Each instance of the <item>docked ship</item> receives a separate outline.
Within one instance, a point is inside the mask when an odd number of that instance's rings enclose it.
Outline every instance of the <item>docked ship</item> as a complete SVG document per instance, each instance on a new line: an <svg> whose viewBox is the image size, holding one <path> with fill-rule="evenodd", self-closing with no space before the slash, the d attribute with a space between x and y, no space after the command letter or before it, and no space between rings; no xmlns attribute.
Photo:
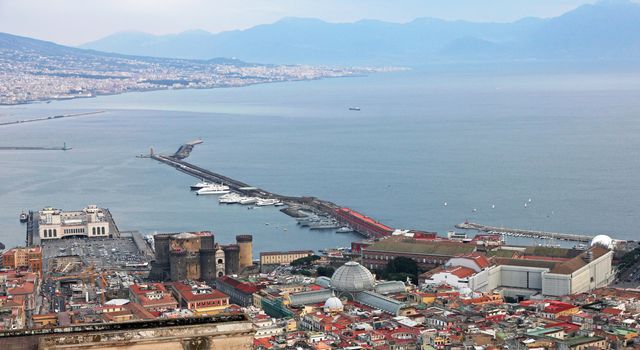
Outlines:
<svg viewBox="0 0 640 350"><path fill-rule="evenodd" d="M278 201L277 199L263 199L259 198L261 199L257 199L256 205L259 206L269 206L274 205L279 202Z"/></svg>
<svg viewBox="0 0 640 350"><path fill-rule="evenodd" d="M343 226L336 230L336 233L349 233L354 232L352 228L348 226Z"/></svg>
<svg viewBox="0 0 640 350"><path fill-rule="evenodd" d="M336 229L340 227L340 226L336 221L330 220L322 220L317 222L309 224L309 229L314 230L323 230Z"/></svg>
<svg viewBox="0 0 640 350"><path fill-rule="evenodd" d="M240 203L240 201L243 197L240 195L236 193L229 193L223 195L219 197L219 203L224 204L231 204Z"/></svg>
<svg viewBox="0 0 640 350"><path fill-rule="evenodd" d="M204 181L202 181L190 186L191 190L195 190L194 191L213 185L214 184L207 182L203 180Z"/></svg>
<svg viewBox="0 0 640 350"><path fill-rule="evenodd" d="M230 191L229 187L225 185L221 184L210 184L210 185L199 189L196 192L197 195L211 195L224 194L228 194Z"/></svg>
<svg viewBox="0 0 640 350"><path fill-rule="evenodd" d="M256 204L258 200L258 198L252 197L242 197L239 201L239 203L243 205Z"/></svg>

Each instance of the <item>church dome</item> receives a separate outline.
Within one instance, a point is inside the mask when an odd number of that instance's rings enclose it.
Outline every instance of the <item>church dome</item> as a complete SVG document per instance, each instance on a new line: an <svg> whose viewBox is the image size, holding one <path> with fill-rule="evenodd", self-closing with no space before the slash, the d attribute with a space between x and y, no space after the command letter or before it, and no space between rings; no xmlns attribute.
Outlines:
<svg viewBox="0 0 640 350"><path fill-rule="evenodd" d="M357 292L374 289L375 284L375 279L371 272L368 269L356 262L351 261L346 263L335 271L331 279L331 287L335 290L341 292Z"/></svg>
<svg viewBox="0 0 640 350"><path fill-rule="evenodd" d="M613 242L612 238L606 235L596 235L591 241L590 246L599 245L601 245L609 249L613 249Z"/></svg>

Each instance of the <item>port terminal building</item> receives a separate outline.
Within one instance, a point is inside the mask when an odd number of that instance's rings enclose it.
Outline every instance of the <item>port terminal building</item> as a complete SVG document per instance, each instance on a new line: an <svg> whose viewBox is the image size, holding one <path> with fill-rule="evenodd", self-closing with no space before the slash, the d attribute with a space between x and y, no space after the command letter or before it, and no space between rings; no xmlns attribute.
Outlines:
<svg viewBox="0 0 640 350"><path fill-rule="evenodd" d="M38 212L38 232L41 240L46 240L59 239L67 237L111 237L110 226L105 210L94 205L90 205L79 211L64 211L50 207L44 208Z"/></svg>

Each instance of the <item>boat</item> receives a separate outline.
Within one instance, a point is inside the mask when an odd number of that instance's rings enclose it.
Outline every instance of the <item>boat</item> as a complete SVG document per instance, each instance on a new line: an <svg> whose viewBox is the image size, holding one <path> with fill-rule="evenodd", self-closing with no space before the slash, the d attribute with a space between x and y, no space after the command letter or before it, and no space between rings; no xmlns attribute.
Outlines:
<svg viewBox="0 0 640 350"><path fill-rule="evenodd" d="M359 107L349 107L349 111L359 111L362 109Z"/></svg>
<svg viewBox="0 0 640 350"><path fill-rule="evenodd" d="M309 227L312 231L313 230L338 229L340 226L337 222L329 220L322 220L315 223L310 224Z"/></svg>
<svg viewBox="0 0 640 350"><path fill-rule="evenodd" d="M336 230L336 233L349 233L353 232L353 230L352 228L347 226L343 226Z"/></svg>
<svg viewBox="0 0 640 350"><path fill-rule="evenodd" d="M231 204L240 203L240 201L243 197L240 195L236 193L228 193L219 197L219 203L224 204Z"/></svg>
<svg viewBox="0 0 640 350"><path fill-rule="evenodd" d="M202 181L190 186L190 189L196 191L194 190L199 190L199 189L213 185L212 183L207 182L203 179Z"/></svg>
<svg viewBox="0 0 640 350"><path fill-rule="evenodd" d="M24 211L20 214L19 219L21 223L26 223L28 220L28 216Z"/></svg>
<svg viewBox="0 0 640 350"><path fill-rule="evenodd" d="M266 199L258 198L256 204L258 206L269 206L274 205L279 201L276 199Z"/></svg>
<svg viewBox="0 0 640 350"><path fill-rule="evenodd" d="M209 184L211 185L202 188L196 191L197 196L198 195L207 195L224 194L228 194L230 191L229 187L221 184Z"/></svg>
<svg viewBox="0 0 640 350"><path fill-rule="evenodd" d="M258 199L254 197L242 197L239 201L240 204L245 205L254 204L256 203Z"/></svg>

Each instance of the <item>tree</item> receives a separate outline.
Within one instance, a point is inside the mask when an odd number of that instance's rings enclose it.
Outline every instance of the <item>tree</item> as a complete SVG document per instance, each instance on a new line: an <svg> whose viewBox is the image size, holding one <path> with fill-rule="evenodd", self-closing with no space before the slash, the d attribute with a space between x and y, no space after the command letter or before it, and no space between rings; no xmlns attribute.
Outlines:
<svg viewBox="0 0 640 350"><path fill-rule="evenodd" d="M412 281L412 283L417 283L419 270L416 262L412 259L404 257L397 257L388 262L385 268L381 273L381 277L391 280L406 281L409 277Z"/></svg>
<svg viewBox="0 0 640 350"><path fill-rule="evenodd" d="M401 273L414 275L418 275L418 266L415 260L410 258L402 257L396 257L387 263L385 270L385 272L390 274Z"/></svg>
<svg viewBox="0 0 640 350"><path fill-rule="evenodd" d="M292 266L299 266L306 265L310 264L315 261L321 259L321 257L316 255L312 255L305 257L294 260L289 264Z"/></svg>
<svg viewBox="0 0 640 350"><path fill-rule="evenodd" d="M317 268L317 276L322 276L331 277L335 271L335 269L334 268L330 266L326 267L321 266Z"/></svg>

